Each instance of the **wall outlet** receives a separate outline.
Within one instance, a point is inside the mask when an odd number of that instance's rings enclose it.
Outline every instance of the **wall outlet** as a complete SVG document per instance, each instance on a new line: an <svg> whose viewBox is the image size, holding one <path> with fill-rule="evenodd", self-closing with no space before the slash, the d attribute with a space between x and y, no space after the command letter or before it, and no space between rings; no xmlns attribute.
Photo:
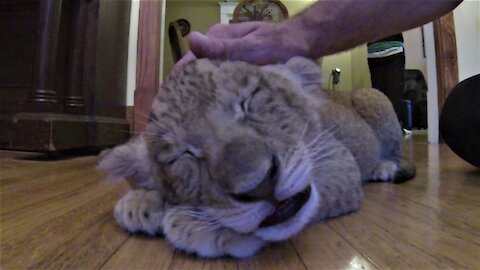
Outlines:
<svg viewBox="0 0 480 270"><path fill-rule="evenodd" d="M333 85L335 85L339 83L340 81L340 76L341 72L340 68L337 67L337 68L332 69L331 75L332 77L332 81Z"/></svg>

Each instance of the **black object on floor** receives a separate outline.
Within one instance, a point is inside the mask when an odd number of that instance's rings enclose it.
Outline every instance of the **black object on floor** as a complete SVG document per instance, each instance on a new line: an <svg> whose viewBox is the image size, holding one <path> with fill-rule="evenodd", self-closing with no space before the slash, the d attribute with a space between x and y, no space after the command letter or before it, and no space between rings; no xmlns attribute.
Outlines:
<svg viewBox="0 0 480 270"><path fill-rule="evenodd" d="M480 74L469 78L459 83L450 93L444 105L440 118L440 134L447 145L461 158L475 166L480 168Z"/></svg>

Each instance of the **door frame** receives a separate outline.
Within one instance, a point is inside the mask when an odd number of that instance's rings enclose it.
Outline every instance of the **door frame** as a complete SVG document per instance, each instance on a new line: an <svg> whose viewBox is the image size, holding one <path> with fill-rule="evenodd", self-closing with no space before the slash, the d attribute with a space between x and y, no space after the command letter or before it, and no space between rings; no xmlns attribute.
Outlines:
<svg viewBox="0 0 480 270"><path fill-rule="evenodd" d="M455 85L459 83L457 52L455 29L453 11L440 18L423 26L425 39L425 45L428 79L427 106L428 114L428 139L429 143L438 143L442 142L439 132L439 120L441 111L448 95Z"/></svg>
<svg viewBox="0 0 480 270"><path fill-rule="evenodd" d="M166 0L141 0L139 7L138 30L136 70L136 85L134 93L133 124L133 130L134 134L138 134L144 131L148 120L153 100L157 93L161 83L162 77L163 56L164 24Z"/></svg>

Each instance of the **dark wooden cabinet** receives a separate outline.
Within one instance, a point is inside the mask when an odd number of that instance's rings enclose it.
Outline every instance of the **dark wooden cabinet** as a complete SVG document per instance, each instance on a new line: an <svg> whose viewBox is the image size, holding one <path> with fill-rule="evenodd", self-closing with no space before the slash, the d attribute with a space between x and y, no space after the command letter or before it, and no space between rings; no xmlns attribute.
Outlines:
<svg viewBox="0 0 480 270"><path fill-rule="evenodd" d="M90 0L0 0L0 148L35 151L58 151L79 148L108 146L124 142L129 137L129 126L125 118L126 77L130 7L130 1Z"/></svg>

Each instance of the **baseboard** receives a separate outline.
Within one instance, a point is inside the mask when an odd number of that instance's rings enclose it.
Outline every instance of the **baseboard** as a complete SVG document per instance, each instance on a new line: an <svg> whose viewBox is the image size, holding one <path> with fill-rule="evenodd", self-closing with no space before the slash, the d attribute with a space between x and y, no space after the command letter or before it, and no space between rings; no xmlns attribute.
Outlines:
<svg viewBox="0 0 480 270"><path fill-rule="evenodd" d="M8 133L3 135L1 147L7 149L28 151L51 152L55 152L74 149L87 148L102 148L123 143L129 139L130 135L130 125L125 119L106 117L44 113L19 113L8 117L7 121L4 116L2 121L7 123L9 127Z"/></svg>

